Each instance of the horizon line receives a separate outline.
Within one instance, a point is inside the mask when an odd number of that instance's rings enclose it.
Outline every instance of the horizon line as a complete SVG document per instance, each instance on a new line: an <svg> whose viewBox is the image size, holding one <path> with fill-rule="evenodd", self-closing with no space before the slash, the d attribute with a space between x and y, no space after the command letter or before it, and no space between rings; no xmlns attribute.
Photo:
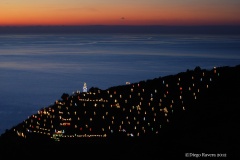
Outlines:
<svg viewBox="0 0 240 160"><path fill-rule="evenodd" d="M171 34L226 34L235 34L239 35L240 33L240 25L28 25L24 26L0 26L0 34L17 33L73 33L150 33Z"/></svg>
<svg viewBox="0 0 240 160"><path fill-rule="evenodd" d="M201 27L220 26L231 26L235 27L240 26L240 24L203 24L193 25L195 24L189 25L191 24L183 25L167 25L151 24L90 24L74 25L66 25L62 24L54 25L48 24L50 25L41 25L38 24L34 25L0 25L0 27L70 27L93 26L123 26L131 26L135 27L148 26L170 27L168 26L175 27Z"/></svg>

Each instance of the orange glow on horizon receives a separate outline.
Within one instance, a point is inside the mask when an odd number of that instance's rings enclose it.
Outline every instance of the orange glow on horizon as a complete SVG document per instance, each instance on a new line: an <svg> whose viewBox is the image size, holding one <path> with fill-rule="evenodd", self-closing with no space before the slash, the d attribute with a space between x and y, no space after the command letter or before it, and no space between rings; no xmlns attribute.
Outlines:
<svg viewBox="0 0 240 160"><path fill-rule="evenodd" d="M209 25L227 24L236 25L240 25L240 11L236 10L237 6L233 7L217 6L195 6L191 4L184 6L179 6L175 4L157 5L148 5L141 3L137 6L126 5L120 4L117 6L113 4L106 5L100 4L90 7L86 5L82 7L76 7L69 4L62 3L57 6L51 5L47 7L39 2L39 4L29 3L31 4L12 4L10 8L7 4L2 6L0 12L0 26L7 26L16 25L20 26L29 25Z"/></svg>

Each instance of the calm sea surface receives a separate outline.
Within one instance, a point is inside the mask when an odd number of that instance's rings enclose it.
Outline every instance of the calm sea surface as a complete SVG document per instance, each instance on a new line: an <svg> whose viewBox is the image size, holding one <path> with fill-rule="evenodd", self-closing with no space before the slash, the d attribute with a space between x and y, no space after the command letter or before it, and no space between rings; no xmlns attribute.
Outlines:
<svg viewBox="0 0 240 160"><path fill-rule="evenodd" d="M123 85L127 82L137 82L143 80L151 79L186 71L188 69L193 70L197 65L204 69L211 69L215 66L234 66L240 64L240 36L228 35L179 35L123 34L71 34L15 35L9 34L7 35L0 35L0 134L11 128L37 112L41 108L49 106L59 99L63 93L71 94L76 90L82 91L83 83L87 83L88 89L92 87L97 87L101 89L106 89L112 86Z"/></svg>

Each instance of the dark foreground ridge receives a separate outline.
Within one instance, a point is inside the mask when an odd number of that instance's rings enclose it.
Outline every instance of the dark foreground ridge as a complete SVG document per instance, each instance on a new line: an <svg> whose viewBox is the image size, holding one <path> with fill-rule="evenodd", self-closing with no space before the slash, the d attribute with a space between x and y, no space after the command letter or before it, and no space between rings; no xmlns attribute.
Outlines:
<svg viewBox="0 0 240 160"><path fill-rule="evenodd" d="M215 67L211 70L207 70L197 67L193 70L189 70L177 74L120 86L115 86L104 90L94 87L85 92L77 91L70 95L64 92L60 100L56 100L54 104L45 108L41 108L38 112L1 135L0 140L0 156L5 156L15 158L23 157L30 158L73 158L73 157L89 159L95 158L102 159L128 159L132 158L137 159L186 158L209 157L234 158L239 157L238 153L240 141L239 135L240 125L238 108L240 107L240 65L233 67Z"/></svg>

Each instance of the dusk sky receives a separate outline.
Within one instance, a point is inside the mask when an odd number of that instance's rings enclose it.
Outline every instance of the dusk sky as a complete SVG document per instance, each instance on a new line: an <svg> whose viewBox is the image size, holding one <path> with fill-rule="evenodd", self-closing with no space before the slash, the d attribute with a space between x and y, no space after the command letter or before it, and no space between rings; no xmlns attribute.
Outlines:
<svg viewBox="0 0 240 160"><path fill-rule="evenodd" d="M240 0L40 0L0 0L0 26L19 25L240 25Z"/></svg>

